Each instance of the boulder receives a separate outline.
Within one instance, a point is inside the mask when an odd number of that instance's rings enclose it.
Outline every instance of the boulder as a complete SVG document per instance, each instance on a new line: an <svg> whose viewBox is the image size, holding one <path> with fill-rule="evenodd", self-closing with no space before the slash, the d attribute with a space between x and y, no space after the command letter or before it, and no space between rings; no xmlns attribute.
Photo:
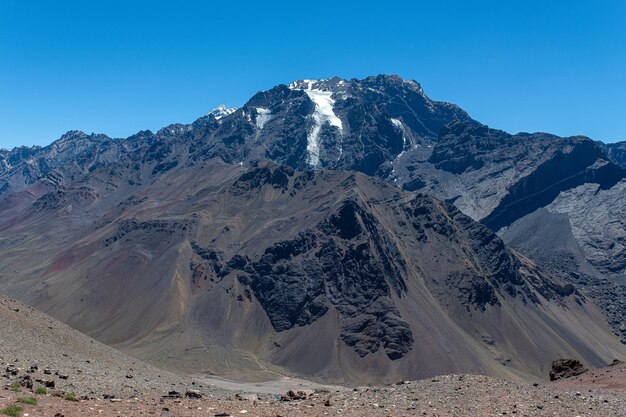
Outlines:
<svg viewBox="0 0 626 417"><path fill-rule="evenodd" d="M580 361L573 359L559 359L552 362L552 368L549 374L551 381L568 378L582 374L588 370Z"/></svg>

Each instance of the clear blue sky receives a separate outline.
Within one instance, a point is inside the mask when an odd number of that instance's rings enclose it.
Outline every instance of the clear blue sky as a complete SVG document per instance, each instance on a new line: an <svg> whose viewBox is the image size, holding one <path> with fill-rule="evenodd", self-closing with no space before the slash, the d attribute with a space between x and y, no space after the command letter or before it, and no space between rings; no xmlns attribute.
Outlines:
<svg viewBox="0 0 626 417"><path fill-rule="evenodd" d="M481 122L510 131L547 131L563 135L583 134L605 141L626 140L626 1L526 0L327 2L222 1L51 1L0 0L0 147L50 143L67 130L78 129L122 138L143 129L156 129L173 122L190 122L221 103L239 107L255 92L297 79L337 76L349 78L392 72L419 81L431 98L457 103Z"/></svg>

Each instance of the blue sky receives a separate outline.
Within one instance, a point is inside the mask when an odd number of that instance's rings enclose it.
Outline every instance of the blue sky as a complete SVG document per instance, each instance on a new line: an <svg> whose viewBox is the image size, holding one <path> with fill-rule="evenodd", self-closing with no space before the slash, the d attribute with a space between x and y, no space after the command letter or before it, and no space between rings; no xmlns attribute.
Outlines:
<svg viewBox="0 0 626 417"><path fill-rule="evenodd" d="M297 79L337 76L351 78L390 72L419 81L430 98L457 103L482 123L509 131L546 131L562 135L582 134L605 141L626 140L626 2L620 0L590 1L506 1L416 1L360 2L184 1L52 1L0 0L0 147L50 143L67 130L78 129L122 138L144 129L154 130L173 122L190 122L221 103L240 106L255 92Z"/></svg>

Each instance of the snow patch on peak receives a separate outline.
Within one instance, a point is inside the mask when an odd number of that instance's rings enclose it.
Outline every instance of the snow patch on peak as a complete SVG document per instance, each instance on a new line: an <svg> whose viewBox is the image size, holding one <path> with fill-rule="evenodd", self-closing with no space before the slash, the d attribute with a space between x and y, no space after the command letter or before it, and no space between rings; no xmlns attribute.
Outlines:
<svg viewBox="0 0 626 417"><path fill-rule="evenodd" d="M396 128L402 132L403 146L403 151L397 157L401 156L406 148L407 141L406 136L406 132L405 127L401 120L394 118L390 118L391 121L395 128Z"/></svg>
<svg viewBox="0 0 626 417"><path fill-rule="evenodd" d="M288 85L288 89L289 88L293 90L308 90L313 89L316 84L319 84L325 81L327 81L326 79L314 80L308 79L304 79L302 80L298 80L294 81Z"/></svg>
<svg viewBox="0 0 626 417"><path fill-rule="evenodd" d="M333 92L316 88L322 80L301 80L290 83L289 88L303 90L313 102L315 106L314 112L311 116L314 123L307 136L307 151L308 155L307 162L310 166L315 167L319 165L320 146L319 139L319 135L322 127L327 123L339 130L340 135L343 135L343 126L342 122L334 112L333 108L335 101L332 97Z"/></svg>
<svg viewBox="0 0 626 417"><path fill-rule="evenodd" d="M238 108L234 107L229 108L222 104L210 111L206 116L210 115L214 116L214 118L218 120L235 112Z"/></svg>
<svg viewBox="0 0 626 417"><path fill-rule="evenodd" d="M257 113L255 123L256 121L256 125L259 130L263 129L264 125L270 120L272 116L270 110L265 108L259 107L257 107L256 110Z"/></svg>

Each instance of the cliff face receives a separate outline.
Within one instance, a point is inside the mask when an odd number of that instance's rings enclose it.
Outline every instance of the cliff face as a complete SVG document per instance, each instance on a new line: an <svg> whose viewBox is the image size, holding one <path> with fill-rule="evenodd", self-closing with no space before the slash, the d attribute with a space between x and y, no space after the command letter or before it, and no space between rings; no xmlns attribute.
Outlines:
<svg viewBox="0 0 626 417"><path fill-rule="evenodd" d="M604 149L608 157L615 163L619 165L624 168L626 168L626 141L620 141L622 142L608 143L596 142L600 147Z"/></svg>

